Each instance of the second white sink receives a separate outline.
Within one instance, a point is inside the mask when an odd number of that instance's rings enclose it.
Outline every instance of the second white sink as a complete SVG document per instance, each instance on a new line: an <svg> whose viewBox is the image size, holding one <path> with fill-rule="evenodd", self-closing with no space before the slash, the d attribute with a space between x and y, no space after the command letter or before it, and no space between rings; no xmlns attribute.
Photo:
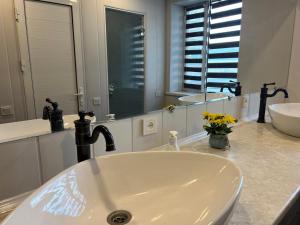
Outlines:
<svg viewBox="0 0 300 225"><path fill-rule="evenodd" d="M137 153L119 154L101 157L81 163L61 173L40 188L22 204L18 208L4 223L4 225L23 225L25 220L30 225L74 225L108 225L107 216L117 210L126 210L132 215L128 225L176 225L225 224L238 198L242 184L242 177L239 169L229 160L216 156L191 152L145 152ZM123 216L119 218L113 218L123 220Z"/></svg>
<svg viewBox="0 0 300 225"><path fill-rule="evenodd" d="M272 122L275 128L289 135L297 137L300 137L300 103L283 103L279 104L275 104L271 105L268 107Z"/></svg>

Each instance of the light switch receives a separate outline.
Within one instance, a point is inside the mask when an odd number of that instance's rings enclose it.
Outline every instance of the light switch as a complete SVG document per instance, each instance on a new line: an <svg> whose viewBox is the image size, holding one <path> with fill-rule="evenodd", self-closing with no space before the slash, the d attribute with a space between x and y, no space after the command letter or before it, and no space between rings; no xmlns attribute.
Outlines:
<svg viewBox="0 0 300 225"><path fill-rule="evenodd" d="M0 106L0 115L3 116L13 115L12 106L10 105L6 105L8 106Z"/></svg>
<svg viewBox="0 0 300 225"><path fill-rule="evenodd" d="M163 95L162 96L162 91L157 90L155 93L155 96L158 97L162 97Z"/></svg>
<svg viewBox="0 0 300 225"><path fill-rule="evenodd" d="M143 136L144 136L157 133L158 131L158 121L156 117L150 117L143 119Z"/></svg>

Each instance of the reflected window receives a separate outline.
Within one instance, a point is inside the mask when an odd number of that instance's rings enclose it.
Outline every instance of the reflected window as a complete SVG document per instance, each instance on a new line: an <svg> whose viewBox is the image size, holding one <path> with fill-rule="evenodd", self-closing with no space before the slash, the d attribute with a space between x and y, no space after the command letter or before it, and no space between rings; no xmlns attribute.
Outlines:
<svg viewBox="0 0 300 225"><path fill-rule="evenodd" d="M183 85L184 89L193 89L201 91L205 89L209 92L219 92L222 85L226 83L230 85L230 81L237 81L239 54L239 48L241 24L242 12L242 0L217 0L210 3L204 2L195 6L189 7L186 8L186 28L185 51L184 81Z"/></svg>

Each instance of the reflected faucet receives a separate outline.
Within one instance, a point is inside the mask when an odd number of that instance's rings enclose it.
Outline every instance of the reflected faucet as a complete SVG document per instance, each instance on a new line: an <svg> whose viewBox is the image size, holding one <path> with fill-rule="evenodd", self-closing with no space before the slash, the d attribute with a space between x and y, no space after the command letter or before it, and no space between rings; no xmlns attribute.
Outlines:
<svg viewBox="0 0 300 225"><path fill-rule="evenodd" d="M230 79L230 83L224 84L222 84L220 91L221 92L225 91L224 90L224 88L227 88L228 89L230 93L234 94L236 96L241 96L241 91L242 85L241 87L240 82L235 82L231 80ZM232 88L235 88L235 90L232 90Z"/></svg>
<svg viewBox="0 0 300 225"><path fill-rule="evenodd" d="M64 130L63 113L63 111L59 109L58 108L58 104L57 102L53 102L50 98L46 98L46 102L52 105L52 110L50 106L44 106L43 110L43 114L42 119L44 120L48 120L50 121L51 131L54 132L60 131Z"/></svg>
<svg viewBox="0 0 300 225"><path fill-rule="evenodd" d="M284 94L284 98L289 98L287 90L282 88L276 88L272 94L268 94L268 86L277 84L274 82L272 83L264 83L262 88L261 89L260 98L259 115L257 122L260 123L265 123L265 114L267 99L268 97L272 97L276 96L279 92L283 92Z"/></svg>
<svg viewBox="0 0 300 225"><path fill-rule="evenodd" d="M102 125L99 125L93 129L92 135L90 135L90 125L91 121L87 119L85 119L85 116L89 115L87 116L93 117L95 113L91 112L85 113L87 112L80 111L78 114L80 118L79 120L74 121L75 125L75 134L77 149L77 154L78 162L81 162L90 159L91 157L90 145L96 142L98 138L100 133L104 136L106 144L106 150L107 152L115 150L115 146L113 137L108 128Z"/></svg>

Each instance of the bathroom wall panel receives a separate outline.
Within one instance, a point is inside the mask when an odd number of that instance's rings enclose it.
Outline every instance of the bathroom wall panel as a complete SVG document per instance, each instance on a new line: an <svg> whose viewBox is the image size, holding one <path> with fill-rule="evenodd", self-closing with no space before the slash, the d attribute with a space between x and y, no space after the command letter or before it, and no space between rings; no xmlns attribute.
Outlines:
<svg viewBox="0 0 300 225"><path fill-rule="evenodd" d="M145 14L146 35L145 52L146 64L145 73L146 77L145 90L145 111L147 112L161 108L164 102L164 70L165 28L164 24L165 16L165 2L160 0L124 0L120 1L116 0L82 0L82 5L84 37L83 42L85 48L84 53L87 60L86 73L86 79L89 109L93 109L95 111L97 118L103 118L108 112L107 83L107 56L106 41L105 18L105 7L111 7L116 9ZM101 104L93 104L93 97L101 97ZM100 71L101 76L99 76L99 67Z"/></svg>
<svg viewBox="0 0 300 225"><path fill-rule="evenodd" d="M223 113L224 111L224 101L222 100L217 100L219 101L207 102L206 105L207 111L211 113Z"/></svg>
<svg viewBox="0 0 300 225"><path fill-rule="evenodd" d="M263 83L276 82L278 86L286 87L288 78L291 52L292 46L295 11L297 1L293 0L284 1L280 0L243 0L242 20L240 46L239 60L239 72L238 76L243 88L243 93L249 93L258 92ZM296 41L299 39L293 39Z"/></svg>
<svg viewBox="0 0 300 225"><path fill-rule="evenodd" d="M5 123L24 120L26 119L25 104L24 90L23 79L22 74L20 69L20 65L19 48L17 42L18 36L17 38L16 24L14 12L14 0L8 0L4 1L0 1L0 72L1 76L0 89L0 98L1 106L11 106L11 115L1 116L0 114L0 123Z"/></svg>
<svg viewBox="0 0 300 225"><path fill-rule="evenodd" d="M132 125L133 143L133 151L142 151L148 149L149 149L162 145L163 141L162 134L162 120L163 120L162 116L162 112L153 112L155 113L150 113L146 115L142 116L135 117L134 116ZM147 119L145 118L156 118L158 123L157 126L158 128L156 133L144 136L143 135L143 119Z"/></svg>
<svg viewBox="0 0 300 225"><path fill-rule="evenodd" d="M200 104L198 105L193 105L187 106L187 136L190 136L204 131L203 127L204 123L204 120L202 119L202 115L206 110L206 104Z"/></svg>
<svg viewBox="0 0 300 225"><path fill-rule="evenodd" d="M240 113L242 105L241 104L241 98L239 97L234 97L229 100L224 100L224 113L229 114L235 117L236 118L240 118L241 113Z"/></svg>
<svg viewBox="0 0 300 225"><path fill-rule="evenodd" d="M300 58L300 41L299 43L300 35L300 1L298 0L297 3L295 21L293 37L292 49L290 65L289 69L288 88L290 102L300 102L300 93L299 88L300 78L299 74L300 66L299 62Z"/></svg>
<svg viewBox="0 0 300 225"><path fill-rule="evenodd" d="M168 143L169 139L169 131L174 130L178 132L178 139L183 138L187 136L187 111L186 107L178 107L180 108L176 108L174 112L172 112L172 113L166 110L163 111L163 144L164 144Z"/></svg>
<svg viewBox="0 0 300 225"><path fill-rule="evenodd" d="M118 120L113 122L109 122L102 124L105 126L109 129L112 134L114 138L116 149L116 151L110 152L106 152L105 149L105 141L104 137L100 133L99 138L95 144L93 145L93 149L95 153L95 156L99 156L103 155L121 153L127 152L131 152L132 150L132 119L130 118L131 119Z"/></svg>
<svg viewBox="0 0 300 225"><path fill-rule="evenodd" d="M259 110L260 98L260 93L258 92L254 92L256 93L250 93L249 96L249 101L248 116L252 116L258 114Z"/></svg>
<svg viewBox="0 0 300 225"><path fill-rule="evenodd" d="M36 138L29 138L22 140L0 144L0 178L1 182L0 189L0 200L12 197L37 188L41 185L41 179L39 159L38 146Z"/></svg>
<svg viewBox="0 0 300 225"><path fill-rule="evenodd" d="M75 130L68 130L62 132L54 133L47 135L39 136L38 140L39 142L40 156L41 164L42 178L43 182L45 182L62 171L77 163L77 154L75 142Z"/></svg>
<svg viewBox="0 0 300 225"><path fill-rule="evenodd" d="M166 74L169 74L166 77L166 91L173 92L182 91L183 74L182 71L184 71L184 54L185 46L177 43L183 43L185 40L185 14L184 7L177 2L173 0L166 0L166 19L167 23L166 30L166 38L170 41L166 43Z"/></svg>

